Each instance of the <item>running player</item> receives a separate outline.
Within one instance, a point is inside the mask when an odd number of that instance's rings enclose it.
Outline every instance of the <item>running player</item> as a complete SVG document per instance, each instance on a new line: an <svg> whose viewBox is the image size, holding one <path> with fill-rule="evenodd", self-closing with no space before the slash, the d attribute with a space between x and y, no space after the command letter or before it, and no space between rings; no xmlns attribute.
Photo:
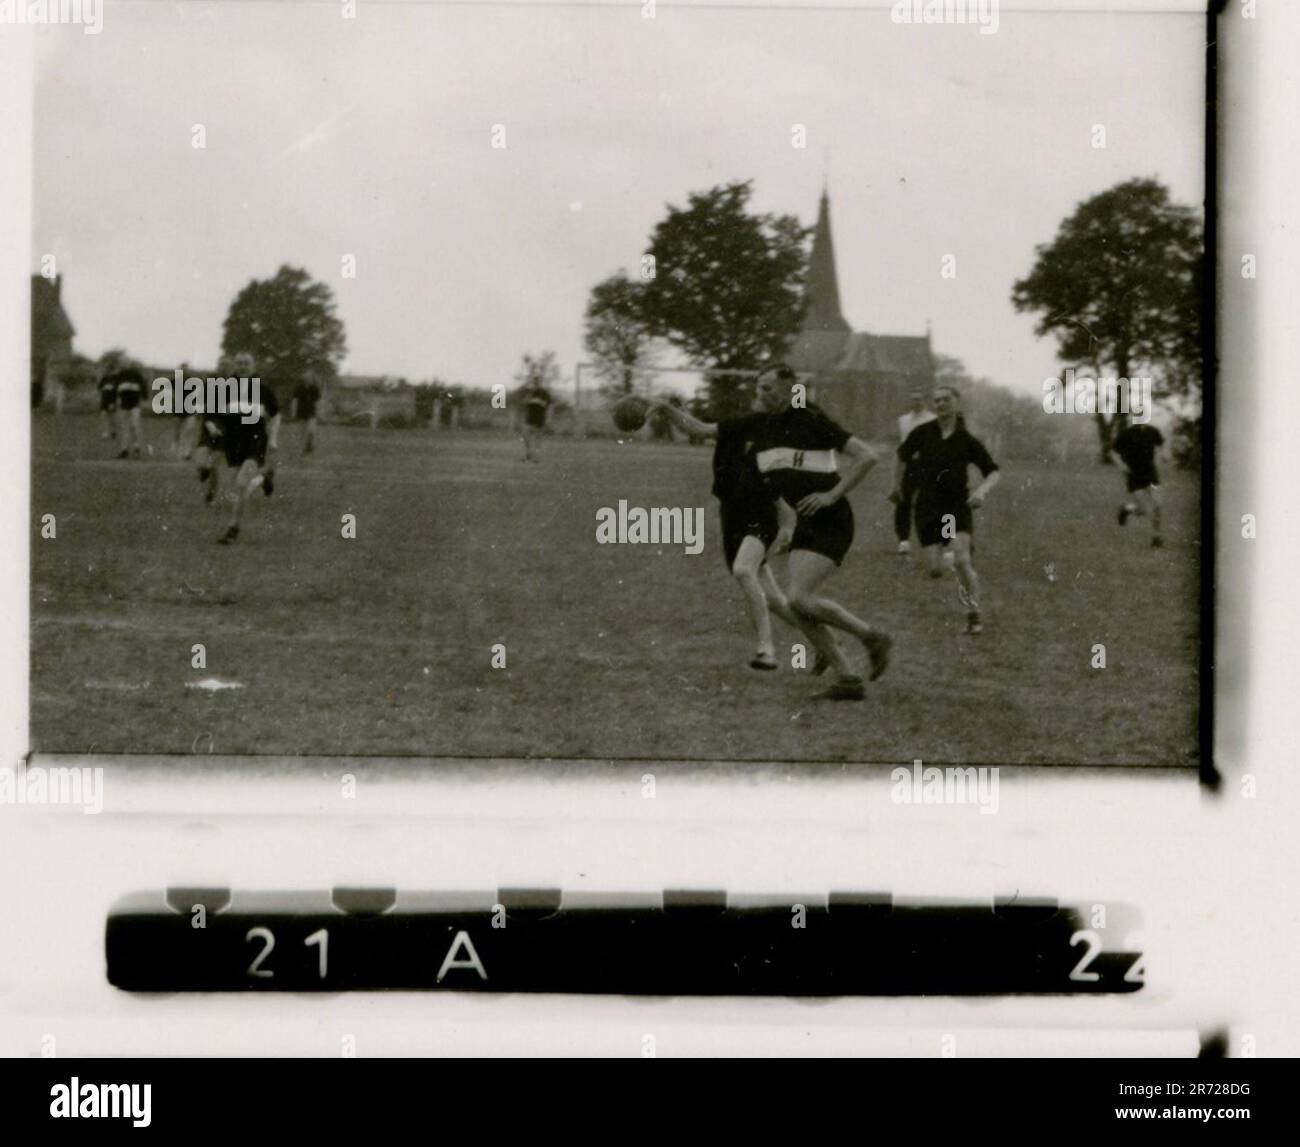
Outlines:
<svg viewBox="0 0 1300 1147"><path fill-rule="evenodd" d="M755 670L771 671L777 668L769 611L796 628L803 629L799 618L793 613L767 562L768 553L784 552L793 532L795 514L766 488L757 471L751 447L758 427L768 416L761 411L712 423L698 419L679 407L663 402L652 402L646 416L661 409L673 423L694 438L715 438L712 493L718 498L724 557L727 567L740 585L757 641L757 650L748 665Z"/></svg>
<svg viewBox="0 0 1300 1147"><path fill-rule="evenodd" d="M915 488L906 472L898 490L889 495L894 504L894 528L898 541L897 552L904 555L911 553L910 539ZM917 387L910 392L910 409L898 419L900 445L916 427L935 418L935 414L928 409L923 391Z"/></svg>
<svg viewBox="0 0 1300 1147"><path fill-rule="evenodd" d="M895 470L895 491L899 492L905 476L910 474L916 488L915 518L918 538L926 555L931 576L942 577L941 550L944 541L952 541L959 587L958 596L967 614L967 632L973 635L983 631L979 600L979 580L972 563L973 510L979 507L1000 478L1000 471L982 443L969 432L958 411L959 395L953 386L940 386L933 394L937 418L914 429L898 449ZM984 479L974 491L968 493L968 466L976 465Z"/></svg>
<svg viewBox="0 0 1300 1147"><path fill-rule="evenodd" d="M317 422L317 407L321 397L321 387L314 381L309 379L299 384L294 393L296 404L296 419L304 424L303 455L312 455L314 448L314 438Z"/></svg>
<svg viewBox="0 0 1300 1147"><path fill-rule="evenodd" d="M234 470L234 487L229 496L231 503L231 519L226 531L218 540L220 544L230 544L238 538L240 520L252 491L260 487L266 496L270 496L273 488L275 454L277 450L280 419L278 400L272 387L264 380L259 380L259 393L238 405L240 409L220 415L218 426L221 444L228 466ZM234 360L236 374L241 380L250 378L254 363L250 355L240 353Z"/></svg>
<svg viewBox="0 0 1300 1147"><path fill-rule="evenodd" d="M548 413L552 402L551 394L541 385L540 380L534 378L522 387L521 396L524 402L524 416L522 434L525 461L538 461L535 452L534 439L545 427Z"/></svg>
<svg viewBox="0 0 1300 1147"><path fill-rule="evenodd" d="M1150 516L1152 524L1152 547L1163 546L1161 530L1161 503L1159 489L1159 477L1156 465L1157 450L1165 441L1159 429L1149 424L1129 424L1115 437L1112 447L1113 452L1119 456L1125 468L1127 493L1131 496L1121 505L1117 520L1122 527L1131 515Z"/></svg>
<svg viewBox="0 0 1300 1147"><path fill-rule="evenodd" d="M122 460L130 457L141 458L145 448L142 426L142 416L140 405L145 386L145 379L135 363L128 362L112 376L115 384L115 396L117 409L121 412L121 423L123 431L123 446L118 455Z"/></svg>
<svg viewBox="0 0 1300 1147"><path fill-rule="evenodd" d="M116 377L113 372L103 374L98 383L98 390L100 402L100 410L104 427L102 437L106 439L115 440L117 435Z"/></svg>
<svg viewBox="0 0 1300 1147"><path fill-rule="evenodd" d="M863 683L825 627L840 629L860 639L866 651L872 681L882 675L888 663L891 639L819 591L823 582L842 562L854 537L854 517L847 496L876 464L877 456L865 442L847 432L816 406L795 405L797 377L789 366L781 364L762 369L757 379L757 403L769 416L755 427L753 451L757 467L769 490L796 510L798 517L790 545L788 600L793 611L806 625L805 630L834 670L835 678L825 697L835 700L861 700L865 694ZM838 473L837 454L848 456L851 464L842 478Z"/></svg>

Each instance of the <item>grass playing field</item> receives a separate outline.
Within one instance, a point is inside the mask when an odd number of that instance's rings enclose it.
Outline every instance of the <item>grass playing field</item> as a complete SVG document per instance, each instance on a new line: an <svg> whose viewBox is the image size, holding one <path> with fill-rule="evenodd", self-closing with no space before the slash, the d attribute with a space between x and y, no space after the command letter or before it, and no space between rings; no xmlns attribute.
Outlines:
<svg viewBox="0 0 1300 1147"><path fill-rule="evenodd" d="M1115 523L1122 478L1110 467L1004 463L1003 482L977 517L977 567L985 579L985 633L967 638L952 576L931 582L915 558L894 555L887 472L875 470L853 495L858 540L826 591L896 637L893 663L862 704L817 701L822 684L805 671L754 674L743 602L722 564L706 447L547 439L540 465L524 465L517 441L487 434L323 428L314 457L302 458L298 425L286 424L275 496L255 495L238 544L217 546L227 509L203 504L192 466L164 459L158 423L146 427L159 453L152 461L116 461L91 416L38 417L33 421L32 744L38 751L714 759L873 762L1193 765L1197 759L1199 487L1188 475L1166 474L1166 549L1150 549L1147 522ZM595 512L622 499L634 506L706 506L705 552L689 557L680 546L597 545ZM41 515L56 515L56 538L41 538ZM193 686L211 678L243 687L211 691ZM356 539L342 537L343 514L356 515ZM799 639L777 622L778 651ZM495 644L506 646L506 668L491 667ZM1106 668L1092 669L1094 645L1105 645ZM192 668L194 645L205 646L206 668Z"/></svg>

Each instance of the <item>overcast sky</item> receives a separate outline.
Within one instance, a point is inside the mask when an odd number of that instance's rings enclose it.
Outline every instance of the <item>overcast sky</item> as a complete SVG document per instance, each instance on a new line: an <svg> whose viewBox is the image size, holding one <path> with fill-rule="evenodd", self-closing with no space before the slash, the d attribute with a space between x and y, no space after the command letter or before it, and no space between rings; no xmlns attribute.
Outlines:
<svg viewBox="0 0 1300 1147"><path fill-rule="evenodd" d="M38 29L34 256L56 254L79 350L93 356L117 344L152 362L215 363L226 308L242 285L291 262L333 286L350 347L345 370L485 385L510 379L522 352L554 349L571 378L589 288L621 265L633 271L664 205L723 181L753 178L757 209L795 213L811 225L824 178L828 176L844 313L856 330L919 335L932 322L935 350L961 357L973 372L1032 394L1058 365L1054 350L1008 302L1012 284L1079 200L1133 176L1157 176L1184 203L1203 203L1203 16L1002 13L996 35L961 26L898 26L882 11L683 10L661 2L652 20L635 3L603 8L397 5L358 0L358 18L342 19L339 3L142 2L108 4L100 36L62 28ZM957 279L940 278L941 259L956 254ZM207 149L191 148L192 125L205 125ZM341 277L343 255L356 255L356 279ZM506 125L506 149L492 148L493 125ZM791 146L795 124L806 126L807 148ZM1093 148L1093 125L1106 126L1106 148Z"/></svg>

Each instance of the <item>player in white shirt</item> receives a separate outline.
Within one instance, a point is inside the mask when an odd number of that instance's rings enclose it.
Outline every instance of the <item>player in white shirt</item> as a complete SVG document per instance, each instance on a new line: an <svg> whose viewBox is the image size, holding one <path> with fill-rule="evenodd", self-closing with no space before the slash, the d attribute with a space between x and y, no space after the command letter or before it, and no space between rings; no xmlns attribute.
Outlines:
<svg viewBox="0 0 1300 1147"><path fill-rule="evenodd" d="M913 503L915 496L915 487L906 474L895 499L894 526L898 542L897 553L910 554L910 536L912 525ZM935 419L935 413L927 408L924 392L916 387L910 393L910 409L898 421L900 443L906 441L911 432L918 426Z"/></svg>

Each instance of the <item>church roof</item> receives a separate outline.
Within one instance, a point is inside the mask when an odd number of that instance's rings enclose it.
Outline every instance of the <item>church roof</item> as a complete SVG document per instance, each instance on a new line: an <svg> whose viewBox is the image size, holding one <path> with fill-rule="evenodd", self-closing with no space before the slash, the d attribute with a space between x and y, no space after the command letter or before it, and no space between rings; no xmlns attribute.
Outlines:
<svg viewBox="0 0 1300 1147"><path fill-rule="evenodd" d="M817 331L805 331L797 335L787 359L794 370L815 373L856 373L893 374L929 380L933 375L933 363L929 339L924 336L881 336L862 333L841 333Z"/></svg>
<svg viewBox="0 0 1300 1147"><path fill-rule="evenodd" d="M809 303L802 327L803 331L849 332L851 328L841 311L827 192L823 189L810 257L805 296Z"/></svg>
<svg viewBox="0 0 1300 1147"><path fill-rule="evenodd" d="M70 340L75 333L75 329L61 303L61 282L57 279L53 282L40 275L31 275L31 297L33 344Z"/></svg>
<svg viewBox="0 0 1300 1147"><path fill-rule="evenodd" d="M805 294L808 305L801 331L794 337L786 359L796 371L821 374L848 373L900 376L921 381L932 381L934 369L929 337L878 335L854 332L841 313L827 192L823 189L814 235Z"/></svg>

